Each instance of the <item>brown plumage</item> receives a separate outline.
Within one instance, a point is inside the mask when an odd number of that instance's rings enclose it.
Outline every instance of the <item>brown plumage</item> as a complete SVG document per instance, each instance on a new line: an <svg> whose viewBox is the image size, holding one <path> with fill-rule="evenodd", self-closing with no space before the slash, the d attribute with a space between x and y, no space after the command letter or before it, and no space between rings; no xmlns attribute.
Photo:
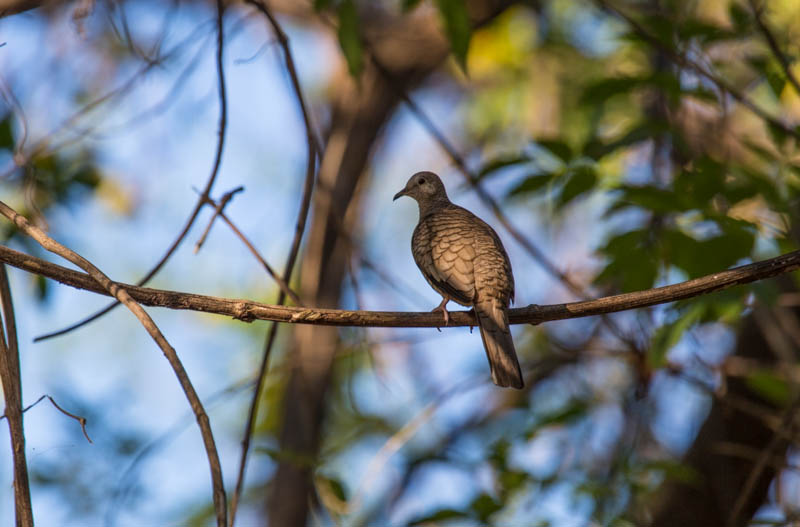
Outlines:
<svg viewBox="0 0 800 527"><path fill-rule="evenodd" d="M414 259L427 281L443 298L442 302L435 310L443 311L445 326L450 319L445 306L451 300L474 309L489 362L493 381L497 386L523 388L522 376L508 324L507 309L514 296L514 281L508 256L497 234L489 225L467 210L450 202L443 184L437 175L431 172L419 172L411 177L404 189L395 195L394 199L404 196L412 197L418 202L420 214L419 222L414 231L411 244Z"/></svg>

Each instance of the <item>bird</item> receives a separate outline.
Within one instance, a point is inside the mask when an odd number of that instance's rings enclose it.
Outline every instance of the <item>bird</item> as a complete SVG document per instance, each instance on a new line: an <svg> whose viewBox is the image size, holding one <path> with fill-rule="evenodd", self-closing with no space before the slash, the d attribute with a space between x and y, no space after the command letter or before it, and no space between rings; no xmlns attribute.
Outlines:
<svg viewBox="0 0 800 527"><path fill-rule="evenodd" d="M403 189L394 195L393 202L404 195L417 201L419 208L419 220L411 239L412 256L429 285L442 296L442 301L432 312L443 312L445 326L450 322L446 304L451 300L473 309L489 363L493 382L500 387L523 388L524 382L509 327L507 310L514 297L514 281L509 258L498 235L488 224L466 209L451 202L439 176L432 172L424 171L413 174Z"/></svg>

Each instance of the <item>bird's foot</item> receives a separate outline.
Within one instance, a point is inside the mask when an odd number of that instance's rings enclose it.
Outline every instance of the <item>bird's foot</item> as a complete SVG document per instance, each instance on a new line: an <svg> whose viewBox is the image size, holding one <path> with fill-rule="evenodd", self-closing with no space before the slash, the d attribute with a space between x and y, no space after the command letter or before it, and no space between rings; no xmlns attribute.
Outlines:
<svg viewBox="0 0 800 527"><path fill-rule="evenodd" d="M472 316L475 317L476 317L475 310L474 308L471 308L467 313ZM474 327L475 326L471 325L469 326L470 334L472 334Z"/></svg>
<svg viewBox="0 0 800 527"><path fill-rule="evenodd" d="M444 320L444 324L446 327L449 323L449 313L446 308L446 305L450 298L443 298L442 302L435 308L431 311L434 312L441 311L443 314ZM440 328L436 328L440 331Z"/></svg>

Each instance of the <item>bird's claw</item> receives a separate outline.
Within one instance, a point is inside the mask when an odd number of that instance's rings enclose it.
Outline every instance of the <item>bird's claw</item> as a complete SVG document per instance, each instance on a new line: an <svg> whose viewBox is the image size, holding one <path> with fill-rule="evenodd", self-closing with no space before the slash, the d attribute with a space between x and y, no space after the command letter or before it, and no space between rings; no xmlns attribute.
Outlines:
<svg viewBox="0 0 800 527"><path fill-rule="evenodd" d="M443 314L444 320L444 324L446 327L449 323L449 313L445 307L446 299L443 303L438 306L431 311L434 312L441 311Z"/></svg>

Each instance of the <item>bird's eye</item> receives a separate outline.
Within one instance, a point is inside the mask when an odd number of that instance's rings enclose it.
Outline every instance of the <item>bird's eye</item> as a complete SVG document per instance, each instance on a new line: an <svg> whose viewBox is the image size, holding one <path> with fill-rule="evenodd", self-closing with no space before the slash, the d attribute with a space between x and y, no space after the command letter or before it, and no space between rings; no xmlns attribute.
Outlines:
<svg viewBox="0 0 800 527"><path fill-rule="evenodd" d="M418 181L418 184L421 185L425 183L425 179L424 178L420 178Z"/></svg>

